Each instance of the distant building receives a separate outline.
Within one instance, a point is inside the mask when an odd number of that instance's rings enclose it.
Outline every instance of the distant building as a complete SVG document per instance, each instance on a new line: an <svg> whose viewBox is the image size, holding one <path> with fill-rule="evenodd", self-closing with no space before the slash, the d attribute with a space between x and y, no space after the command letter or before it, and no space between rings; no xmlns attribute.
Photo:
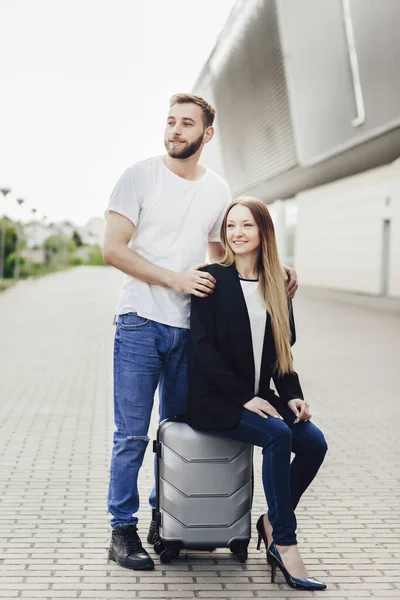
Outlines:
<svg viewBox="0 0 400 600"><path fill-rule="evenodd" d="M97 244L101 246L103 245L103 241L106 223L105 218L96 217L89 220L87 224L83 227L77 229L82 238L83 242L89 244Z"/></svg>
<svg viewBox="0 0 400 600"><path fill-rule="evenodd" d="M29 261L29 262L39 264L45 264L46 260L46 254L44 250L42 249L38 249L26 248L21 251L21 255Z"/></svg>
<svg viewBox="0 0 400 600"><path fill-rule="evenodd" d="M25 224L23 228L24 237L28 248L41 247L46 239L52 235L53 235L54 231L49 225L45 225L42 221L33 221L32 222Z"/></svg>
<svg viewBox="0 0 400 600"><path fill-rule="evenodd" d="M102 247L106 221L102 218L95 218L89 220L85 226L81 227L75 225L69 221L65 221L57 223L44 224L42 221L32 221L24 226L24 235L28 248L40 247L49 236L56 235L64 235L71 238L75 230L78 232L84 244L92 245L97 244Z"/></svg>

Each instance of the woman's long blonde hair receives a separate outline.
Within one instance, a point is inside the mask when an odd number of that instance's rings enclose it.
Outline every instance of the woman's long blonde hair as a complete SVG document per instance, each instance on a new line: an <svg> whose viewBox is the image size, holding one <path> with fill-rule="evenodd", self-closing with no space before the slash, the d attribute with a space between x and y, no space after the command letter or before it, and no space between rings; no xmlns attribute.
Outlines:
<svg viewBox="0 0 400 600"><path fill-rule="evenodd" d="M285 275L279 259L273 222L267 206L259 200L249 197L242 197L230 205L225 214L221 227L221 242L225 252L225 256L220 264L227 267L235 263L235 255L227 242L227 223L230 210L238 204L247 207L251 212L258 227L261 242L258 261L259 289L266 308L271 317L272 327L277 359L275 368L279 376L293 371L293 364L290 347L291 333L289 321L289 304L285 281Z"/></svg>

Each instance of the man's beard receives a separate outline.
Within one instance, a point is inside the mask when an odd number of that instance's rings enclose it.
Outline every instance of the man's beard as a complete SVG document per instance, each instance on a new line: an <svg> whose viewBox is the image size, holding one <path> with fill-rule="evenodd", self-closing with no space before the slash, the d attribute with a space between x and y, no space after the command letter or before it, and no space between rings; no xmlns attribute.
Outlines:
<svg viewBox="0 0 400 600"><path fill-rule="evenodd" d="M169 142L167 139L165 142L165 146L168 154L171 158L180 159L186 159L190 157L196 153L202 145L203 141L203 133L199 138L188 145L183 145L182 143L182 148L176 147L169 149Z"/></svg>

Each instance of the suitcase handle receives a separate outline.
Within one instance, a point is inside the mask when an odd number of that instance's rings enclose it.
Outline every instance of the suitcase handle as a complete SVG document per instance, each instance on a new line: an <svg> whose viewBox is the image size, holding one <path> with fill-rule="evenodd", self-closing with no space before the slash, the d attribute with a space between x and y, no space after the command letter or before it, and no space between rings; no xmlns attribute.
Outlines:
<svg viewBox="0 0 400 600"><path fill-rule="evenodd" d="M153 443L153 453L155 453L157 457L161 458L162 454L162 444L156 440L154 440Z"/></svg>

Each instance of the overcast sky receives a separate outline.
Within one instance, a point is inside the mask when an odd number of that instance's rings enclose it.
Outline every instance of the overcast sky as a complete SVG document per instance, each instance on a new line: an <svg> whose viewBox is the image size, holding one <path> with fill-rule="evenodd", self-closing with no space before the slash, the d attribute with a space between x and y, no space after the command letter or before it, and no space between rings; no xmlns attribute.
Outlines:
<svg viewBox="0 0 400 600"><path fill-rule="evenodd" d="M0 187L12 187L13 193L0 208L0 214L28 219L32 208L37 208L40 216L46 214L50 220L69 219L83 225L91 216L101 216L117 178L131 163L163 152L163 130L168 107L168 99L173 93L191 90L236 0L0 0ZM24 207L16 207L17 196L25 199Z"/></svg>

